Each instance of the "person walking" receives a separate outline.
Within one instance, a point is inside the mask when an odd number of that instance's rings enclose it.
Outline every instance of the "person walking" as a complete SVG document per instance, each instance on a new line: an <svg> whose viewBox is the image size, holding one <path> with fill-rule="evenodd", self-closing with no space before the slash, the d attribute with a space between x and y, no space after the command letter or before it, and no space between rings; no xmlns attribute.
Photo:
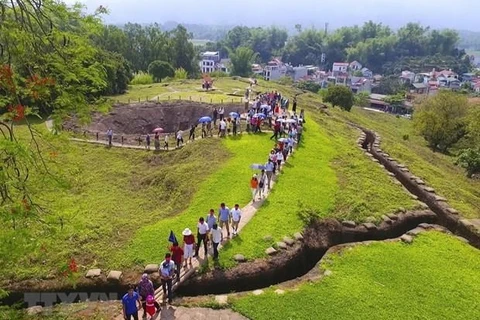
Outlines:
<svg viewBox="0 0 480 320"><path fill-rule="evenodd" d="M177 277L177 282L180 281L180 275L182 263L183 255L184 255L184 251L178 244L178 242L174 242L170 248L169 249L171 253L171 257L175 264L176 275Z"/></svg>
<svg viewBox="0 0 480 320"><path fill-rule="evenodd" d="M280 171L281 165L284 160L283 150L279 150L276 154L277 162L277 168L280 173Z"/></svg>
<svg viewBox="0 0 480 320"><path fill-rule="evenodd" d="M163 292L163 298L164 302L168 297L168 303L171 304L172 302L172 291L173 277L175 273L175 263L171 259L171 254L167 253L165 256L165 260L160 264L159 272L161 280Z"/></svg>
<svg viewBox="0 0 480 320"><path fill-rule="evenodd" d="M277 158L276 151L273 149L272 149L269 156L269 160L272 162L273 166L273 174L277 173L276 172L277 166Z"/></svg>
<svg viewBox="0 0 480 320"><path fill-rule="evenodd" d="M159 313L161 309L157 301L155 300L153 295L148 295L147 298L146 302L144 307L143 307L146 312L143 317L143 319L147 319L147 318L146 314L148 314L149 317L148 320L153 320L155 315Z"/></svg>
<svg viewBox="0 0 480 320"><path fill-rule="evenodd" d="M260 175L259 180L258 191L260 199L264 198L265 193L264 191L267 181L267 176L265 170L262 170Z"/></svg>
<svg viewBox="0 0 480 320"><path fill-rule="evenodd" d="M237 134L237 124L238 126L237 119L235 118L233 118L232 123L232 132L235 137Z"/></svg>
<svg viewBox="0 0 480 320"><path fill-rule="evenodd" d="M213 136L212 128L212 124L213 123L209 122L207 124L207 129L206 133L207 132L206 136L214 137Z"/></svg>
<svg viewBox="0 0 480 320"><path fill-rule="evenodd" d="M150 150L150 145L151 139L150 134L147 133L146 138L146 149L149 150Z"/></svg>
<svg viewBox="0 0 480 320"><path fill-rule="evenodd" d="M197 243L194 257L198 257L198 256L200 245L203 241L204 252L204 256L206 259L207 255L207 235L209 230L208 226L205 222L203 217L200 217L197 226Z"/></svg>
<svg viewBox="0 0 480 320"><path fill-rule="evenodd" d="M137 286L138 290L138 294L139 294L141 299L143 311L143 318L147 317L146 316L146 305L147 297L150 295L154 295L155 293L153 282L148 278L148 274L144 273L140 281ZM155 306L159 311L160 309L160 305L155 300Z"/></svg>
<svg viewBox="0 0 480 320"><path fill-rule="evenodd" d="M227 231L227 238L231 237L230 236L229 221L230 216L229 212L229 208L225 206L225 203L221 203L219 211L218 219L220 222L220 230L224 229L223 228L223 226L225 226ZM223 240L223 231L222 233L222 242Z"/></svg>
<svg viewBox="0 0 480 320"><path fill-rule="evenodd" d="M301 144L300 143L303 131L303 126L301 125L300 124L297 128L297 144Z"/></svg>
<svg viewBox="0 0 480 320"><path fill-rule="evenodd" d="M271 188L271 183L273 175L274 167L274 165L271 159L268 159L267 163L265 165L265 169L267 180L267 185L269 191Z"/></svg>
<svg viewBox="0 0 480 320"><path fill-rule="evenodd" d="M109 147L112 147L113 134L113 130L110 128L108 129L106 134L107 134L108 143Z"/></svg>
<svg viewBox="0 0 480 320"><path fill-rule="evenodd" d="M220 121L224 120L224 113L225 111L223 107L220 107L218 110L219 119Z"/></svg>
<svg viewBox="0 0 480 320"><path fill-rule="evenodd" d="M216 126L216 122L218 117L218 111L216 107L215 107L213 111L212 117L214 125L215 126Z"/></svg>
<svg viewBox="0 0 480 320"><path fill-rule="evenodd" d="M189 140L194 141L195 139L195 133L196 127L193 123L192 125L189 132Z"/></svg>
<svg viewBox="0 0 480 320"><path fill-rule="evenodd" d="M297 100L295 96L293 100L292 110L295 114L297 107Z"/></svg>
<svg viewBox="0 0 480 320"><path fill-rule="evenodd" d="M159 134L157 131L154 136L154 147L157 152L160 149ZM148 145L148 142L147 143Z"/></svg>
<svg viewBox="0 0 480 320"><path fill-rule="evenodd" d="M203 139L207 137L206 124L207 123L202 123L202 128L201 126L202 131L201 129L202 133L201 135L202 139Z"/></svg>
<svg viewBox="0 0 480 320"><path fill-rule="evenodd" d="M142 304L140 300L140 297L138 293L134 291L134 285L129 285L128 290L128 291L122 298L122 302L123 316L125 320L138 320L138 311L142 308ZM138 307L137 305L138 302Z"/></svg>
<svg viewBox="0 0 480 320"><path fill-rule="evenodd" d="M275 142L278 138L280 133L281 124L280 121L277 120L275 123L273 128L274 132L272 136L271 135L270 140L275 139Z"/></svg>
<svg viewBox="0 0 480 320"><path fill-rule="evenodd" d="M195 239L190 229L186 228L182 233L183 237L184 247L184 268L187 268L187 259L188 261L190 266L192 266L192 259L194 251Z"/></svg>
<svg viewBox="0 0 480 320"><path fill-rule="evenodd" d="M207 224L210 231L212 230L214 224L217 224L217 219L215 215L214 209L210 209L209 213L206 218L205 220ZM210 239L208 240L212 240L211 237L211 232L210 234Z"/></svg>
<svg viewBox="0 0 480 320"><path fill-rule="evenodd" d="M169 146L169 136L167 133L164 138L164 150L168 150Z"/></svg>
<svg viewBox="0 0 480 320"><path fill-rule="evenodd" d="M177 138L177 148L178 148L183 145L183 131L179 130L177 133L176 140Z"/></svg>
<svg viewBox="0 0 480 320"><path fill-rule="evenodd" d="M219 255L218 252L218 246L222 239L222 233L217 224L213 224L211 231L212 240L213 252L213 259L216 260L217 260Z"/></svg>
<svg viewBox="0 0 480 320"><path fill-rule="evenodd" d="M252 201L255 202L257 193L258 193L258 186L259 184L257 174L254 174L251 179L250 182L250 186L252 194Z"/></svg>
<svg viewBox="0 0 480 320"><path fill-rule="evenodd" d="M231 210L230 215L231 213L232 225L232 232L234 236L236 236L238 232L238 228L241 218L242 214L238 204L235 204L234 209Z"/></svg>
<svg viewBox="0 0 480 320"><path fill-rule="evenodd" d="M222 119L221 121L220 119L219 126L219 137L225 137L226 135L226 129L227 125L226 121Z"/></svg>

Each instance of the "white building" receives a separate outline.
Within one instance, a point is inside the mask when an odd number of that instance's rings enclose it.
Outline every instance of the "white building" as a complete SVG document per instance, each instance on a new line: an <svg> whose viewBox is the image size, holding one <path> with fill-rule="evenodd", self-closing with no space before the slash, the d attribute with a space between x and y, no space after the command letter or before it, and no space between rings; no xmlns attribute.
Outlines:
<svg viewBox="0 0 480 320"><path fill-rule="evenodd" d="M362 64L357 61L354 61L350 63L349 66L352 71L357 71L361 70L363 66L362 65Z"/></svg>
<svg viewBox="0 0 480 320"><path fill-rule="evenodd" d="M294 81L298 81L308 76L308 67L301 65L296 67L290 66L292 65L287 65L287 75L291 77Z"/></svg>
<svg viewBox="0 0 480 320"><path fill-rule="evenodd" d="M202 73L210 73L215 71L216 69L216 65L221 61L219 52L212 52L208 51L203 53L202 52L201 57L200 66Z"/></svg>
<svg viewBox="0 0 480 320"><path fill-rule="evenodd" d="M333 65L332 70L333 76L336 76L342 74L346 74L348 71L349 64L348 63L334 62Z"/></svg>
<svg viewBox="0 0 480 320"><path fill-rule="evenodd" d="M278 59L273 59L272 61L268 62L267 66L265 66L263 73L264 80L269 81L277 80L286 75L287 69L287 67Z"/></svg>

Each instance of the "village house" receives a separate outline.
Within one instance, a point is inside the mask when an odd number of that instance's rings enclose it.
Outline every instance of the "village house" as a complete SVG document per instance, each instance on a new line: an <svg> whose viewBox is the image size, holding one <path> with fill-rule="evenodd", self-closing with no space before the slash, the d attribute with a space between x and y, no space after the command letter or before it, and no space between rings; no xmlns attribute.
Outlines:
<svg viewBox="0 0 480 320"><path fill-rule="evenodd" d="M365 92L369 94L371 93L372 86L372 82L371 80L364 77L360 77L352 76L350 80L350 87L353 93L356 93Z"/></svg>
<svg viewBox="0 0 480 320"><path fill-rule="evenodd" d="M252 73L259 76L263 76L263 70L264 70L262 66L259 64L252 64Z"/></svg>
<svg viewBox="0 0 480 320"><path fill-rule="evenodd" d="M373 77L373 72L367 68L365 67L361 69L363 77L370 79Z"/></svg>
<svg viewBox="0 0 480 320"><path fill-rule="evenodd" d="M415 81L416 74L410 71L406 70L407 71L402 71L400 78L402 82L402 83L406 84L405 83L413 84Z"/></svg>
<svg viewBox="0 0 480 320"><path fill-rule="evenodd" d="M290 65L285 66L287 67L286 75L292 78L295 82L301 80L301 79L305 79L308 75L308 70L306 66L301 65L297 67L294 67Z"/></svg>
<svg viewBox="0 0 480 320"><path fill-rule="evenodd" d="M269 62L268 63L265 67L263 71L263 74L264 80L269 81L277 80L286 75L287 69L285 65L280 59L276 58Z"/></svg>
<svg viewBox="0 0 480 320"><path fill-rule="evenodd" d="M346 76L348 72L349 63L338 62L334 62L332 68L332 73L334 77L341 76Z"/></svg>
<svg viewBox="0 0 480 320"><path fill-rule="evenodd" d="M479 93L480 93L480 82L478 82L474 84L473 87L474 92Z"/></svg>
<svg viewBox="0 0 480 320"><path fill-rule="evenodd" d="M220 53L218 52L212 52L209 51L202 53L201 56L200 66L202 73L210 73L215 71L215 67L220 61Z"/></svg>
<svg viewBox="0 0 480 320"><path fill-rule="evenodd" d="M354 61L349 64L349 66L350 70L355 71L360 71L362 68L362 64L357 61Z"/></svg>

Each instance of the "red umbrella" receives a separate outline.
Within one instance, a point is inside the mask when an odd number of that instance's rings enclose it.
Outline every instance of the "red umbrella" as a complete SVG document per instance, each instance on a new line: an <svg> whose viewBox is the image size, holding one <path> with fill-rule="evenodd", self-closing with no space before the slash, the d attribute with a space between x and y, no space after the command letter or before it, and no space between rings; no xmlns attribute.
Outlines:
<svg viewBox="0 0 480 320"><path fill-rule="evenodd" d="M156 127L153 131L154 133L158 133L156 132L160 133L164 131L164 129L159 127L157 129Z"/></svg>

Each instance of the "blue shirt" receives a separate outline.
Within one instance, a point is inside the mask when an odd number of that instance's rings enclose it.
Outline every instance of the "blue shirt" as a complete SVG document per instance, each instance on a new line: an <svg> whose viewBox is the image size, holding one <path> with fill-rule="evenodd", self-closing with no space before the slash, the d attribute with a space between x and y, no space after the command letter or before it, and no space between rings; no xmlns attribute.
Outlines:
<svg viewBox="0 0 480 320"><path fill-rule="evenodd" d="M214 224L217 222L217 218L213 215L214 216L208 215L205 220L210 230L211 229L212 229Z"/></svg>
<svg viewBox="0 0 480 320"><path fill-rule="evenodd" d="M122 302L125 307L125 309L126 315L130 315L134 314L138 312L137 305L137 301L139 298L139 296L137 292L133 292L132 296L128 296L130 295L128 293L123 296L122 301Z"/></svg>
<svg viewBox="0 0 480 320"><path fill-rule="evenodd" d="M265 165L265 170L268 172L273 172L273 170L274 166L272 162L267 162Z"/></svg>
<svg viewBox="0 0 480 320"><path fill-rule="evenodd" d="M219 210L219 216L221 221L228 221L229 219L229 215L230 211L228 207L226 207L222 209L221 207Z"/></svg>

